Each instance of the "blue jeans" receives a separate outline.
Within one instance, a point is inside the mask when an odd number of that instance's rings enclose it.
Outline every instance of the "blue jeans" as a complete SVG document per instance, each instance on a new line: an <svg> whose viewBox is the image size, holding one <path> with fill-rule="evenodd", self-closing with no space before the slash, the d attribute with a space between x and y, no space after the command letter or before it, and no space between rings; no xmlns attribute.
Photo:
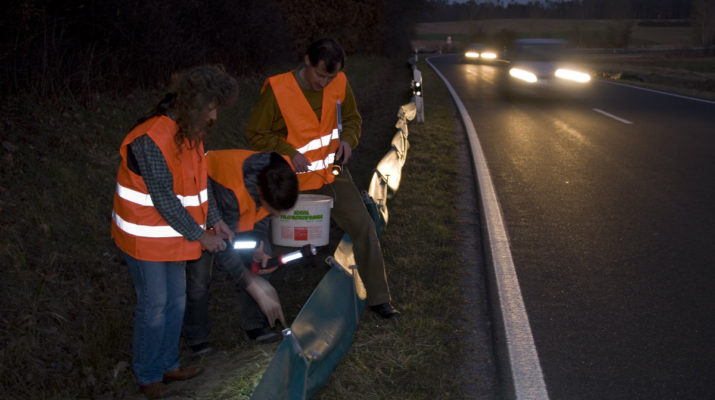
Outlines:
<svg viewBox="0 0 715 400"><path fill-rule="evenodd" d="M186 298L185 262L154 262L138 260L124 253L135 287L136 301L134 316L133 351L132 367L138 384L143 385L162 381L164 372L178 368L179 343Z"/></svg>

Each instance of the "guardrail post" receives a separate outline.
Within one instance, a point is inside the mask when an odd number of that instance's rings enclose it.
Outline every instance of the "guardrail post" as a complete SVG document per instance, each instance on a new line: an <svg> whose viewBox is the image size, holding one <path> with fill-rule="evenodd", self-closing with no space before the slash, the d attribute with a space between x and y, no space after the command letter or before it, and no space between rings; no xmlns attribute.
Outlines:
<svg viewBox="0 0 715 400"><path fill-rule="evenodd" d="M413 93L412 100L415 104L417 108L417 122L424 123L423 94L423 84L421 71L417 68L413 68L413 77L411 85Z"/></svg>

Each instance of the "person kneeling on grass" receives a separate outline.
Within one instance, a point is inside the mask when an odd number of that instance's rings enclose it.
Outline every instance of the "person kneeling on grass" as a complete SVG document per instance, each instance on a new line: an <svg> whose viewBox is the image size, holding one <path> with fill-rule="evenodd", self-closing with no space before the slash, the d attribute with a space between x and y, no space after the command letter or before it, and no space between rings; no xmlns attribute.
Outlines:
<svg viewBox="0 0 715 400"><path fill-rule="evenodd" d="M241 325L251 339L264 343L279 340L279 335L268 330L278 319L284 327L285 322L275 289L262 277L253 274L249 268L251 261L261 263L260 275L268 275L278 267L265 268L270 257L269 222L268 216L292 208L297 201L298 191L297 178L289 163L276 152L261 153L248 150L218 150L207 152L208 171L213 197L224 220L233 234L255 238L260 245L254 250L246 253L229 247L214 256L218 266L228 272L236 284L241 296L240 303L253 305L241 309ZM210 326L208 307L212 254L205 253L200 262L187 264L187 300L184 324L184 337L194 356L206 355L212 351L209 344Z"/></svg>

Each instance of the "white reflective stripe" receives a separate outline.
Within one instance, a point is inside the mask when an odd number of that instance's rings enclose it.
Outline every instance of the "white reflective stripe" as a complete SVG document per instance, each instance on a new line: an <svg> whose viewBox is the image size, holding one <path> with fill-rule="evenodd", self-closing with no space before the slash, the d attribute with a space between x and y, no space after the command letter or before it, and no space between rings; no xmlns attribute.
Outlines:
<svg viewBox="0 0 715 400"><path fill-rule="evenodd" d="M121 230L132 235L140 237L157 238L167 238L180 237L183 236L171 227L172 226L166 225L154 226L140 225L125 221L113 211L112 216L114 221ZM205 225L201 225L201 229L205 229Z"/></svg>
<svg viewBox="0 0 715 400"><path fill-rule="evenodd" d="M185 196L177 195L177 197L180 201L184 207L194 207L199 206L205 202L207 202L208 197L208 193L207 189L203 189L198 195L190 196Z"/></svg>
<svg viewBox="0 0 715 400"><path fill-rule="evenodd" d="M116 190L119 197L131 202L142 206L153 207L153 203L149 194L143 193L123 186L118 183L117 184ZM180 201L183 207L192 207L199 206L208 200L208 193L207 189L203 189L198 195L186 196L177 195L178 200Z"/></svg>
<svg viewBox="0 0 715 400"><path fill-rule="evenodd" d="M310 171L317 171L327 169L330 164L334 163L335 153L331 153L324 159L326 160L320 160L312 162L308 167L309 172Z"/></svg>
<svg viewBox="0 0 715 400"><path fill-rule="evenodd" d="M149 194L145 194L123 186L118 183L117 182L116 191L119 197L136 204L144 206L153 206L153 203Z"/></svg>
<svg viewBox="0 0 715 400"><path fill-rule="evenodd" d="M313 140L301 148L297 149L301 154L305 154L306 152L318 149L324 147L328 146L331 140L335 140L339 139L338 129L333 129L332 132L319 138Z"/></svg>

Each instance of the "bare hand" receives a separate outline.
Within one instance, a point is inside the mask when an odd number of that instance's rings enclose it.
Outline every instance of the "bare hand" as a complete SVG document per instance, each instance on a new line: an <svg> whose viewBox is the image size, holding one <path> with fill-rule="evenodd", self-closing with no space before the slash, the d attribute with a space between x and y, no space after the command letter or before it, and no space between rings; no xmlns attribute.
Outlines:
<svg viewBox="0 0 715 400"><path fill-rule="evenodd" d="M347 164L351 156L352 150L351 146L345 141L340 141L339 146L336 152L336 159L341 159L342 164Z"/></svg>
<svg viewBox="0 0 715 400"><path fill-rule="evenodd" d="M223 220L219 220L218 222L213 225L213 229L218 236L225 240L232 241L235 235L234 233Z"/></svg>
<svg viewBox="0 0 715 400"><path fill-rule="evenodd" d="M263 251L264 246L264 242L260 241L259 247L254 250L253 255L253 261L260 265L258 272L259 275L264 275L269 274L273 272L278 269L278 265L270 268L266 268L267 264L271 257L271 256Z"/></svg>
<svg viewBox="0 0 715 400"><path fill-rule="evenodd" d="M224 250L226 247L226 242L219 236L211 232L205 231L202 235L198 240L205 249L210 252L216 252Z"/></svg>
<svg viewBox="0 0 715 400"><path fill-rule="evenodd" d="M275 288L265 279L248 274L248 284L245 289L253 298L259 306L259 307L266 317L269 323L270 327L274 327L277 319L285 327L286 325L279 298Z"/></svg>
<svg viewBox="0 0 715 400"><path fill-rule="evenodd" d="M293 157L292 162L295 172L299 173L302 172L308 172L308 167L309 163L307 158L302 154L298 153Z"/></svg>

